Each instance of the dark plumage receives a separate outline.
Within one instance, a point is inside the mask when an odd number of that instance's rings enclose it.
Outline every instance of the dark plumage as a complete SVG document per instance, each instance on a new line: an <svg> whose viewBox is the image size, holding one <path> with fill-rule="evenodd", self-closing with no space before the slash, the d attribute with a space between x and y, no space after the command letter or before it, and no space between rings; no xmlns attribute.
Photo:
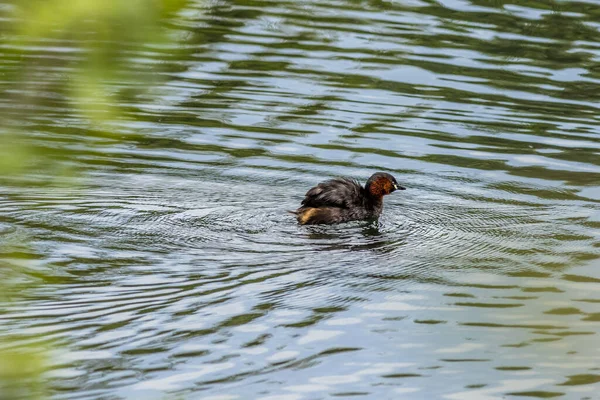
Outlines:
<svg viewBox="0 0 600 400"><path fill-rule="evenodd" d="M396 190L404 190L405 188L398 185L395 178L387 173L379 172L372 175L366 183L364 188L355 180L347 178L335 178L318 184L307 192L300 208L291 212L296 215L299 224L332 224L356 220L363 220L377 218L381 213L383 206L383 196L391 193Z"/></svg>

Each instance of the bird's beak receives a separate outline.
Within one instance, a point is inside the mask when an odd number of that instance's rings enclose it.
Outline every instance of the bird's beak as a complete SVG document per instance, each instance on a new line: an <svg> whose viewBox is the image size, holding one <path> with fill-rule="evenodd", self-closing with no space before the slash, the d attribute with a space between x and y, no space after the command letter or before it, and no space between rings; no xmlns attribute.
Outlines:
<svg viewBox="0 0 600 400"><path fill-rule="evenodd" d="M394 183L394 186L395 190L406 190L406 188L398 185L399 184Z"/></svg>

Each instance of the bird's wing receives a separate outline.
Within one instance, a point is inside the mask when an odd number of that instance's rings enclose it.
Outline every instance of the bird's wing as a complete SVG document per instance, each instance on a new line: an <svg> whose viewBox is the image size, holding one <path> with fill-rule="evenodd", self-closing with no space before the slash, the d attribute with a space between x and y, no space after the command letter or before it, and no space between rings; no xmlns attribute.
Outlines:
<svg viewBox="0 0 600 400"><path fill-rule="evenodd" d="M312 188L307 192L304 199L301 203L303 207L328 207L349 208L358 204L363 195L362 191L364 190L359 183L351 179L345 178L338 178L323 182Z"/></svg>

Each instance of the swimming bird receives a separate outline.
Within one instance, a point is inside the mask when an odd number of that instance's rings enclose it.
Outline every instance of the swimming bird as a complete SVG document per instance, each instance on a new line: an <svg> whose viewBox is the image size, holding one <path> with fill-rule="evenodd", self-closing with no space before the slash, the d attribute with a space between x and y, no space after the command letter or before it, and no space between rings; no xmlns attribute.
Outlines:
<svg viewBox="0 0 600 400"><path fill-rule="evenodd" d="M308 191L301 203L301 207L291 213L295 214L299 223L303 225L324 224L333 224L357 220L365 220L377 218L381 213L383 206L383 196L398 190L405 190L405 188L399 185L394 177L390 174L378 171L371 176L363 187L356 180L344 177L336 178L322 182Z"/></svg>

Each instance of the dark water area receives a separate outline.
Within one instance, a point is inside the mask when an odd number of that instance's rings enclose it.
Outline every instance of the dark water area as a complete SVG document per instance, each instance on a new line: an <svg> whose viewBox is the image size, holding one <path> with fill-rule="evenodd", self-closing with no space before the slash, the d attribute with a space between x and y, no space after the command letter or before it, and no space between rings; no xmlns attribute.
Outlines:
<svg viewBox="0 0 600 400"><path fill-rule="evenodd" d="M100 130L68 110L59 84L71 74L63 62L77 57L78 38L19 49L24 58L56 60L43 75L32 75L20 94L6 78L15 64L15 49L3 45L0 111L7 119L18 114L13 95L42 92L26 123L28 146L52 157L53 164L36 166L17 181L3 178L0 188L0 242L22 244L3 257L19 275L19 285L31 286L26 296L5 303L0 314L0 333L13 348L52 342L51 366L45 376L55 399L208 399L310 400L335 398L487 400L509 398L599 399L600 383L600 3L593 1L416 0L382 1L221 1L192 3L168 24L172 34L182 38L177 46L157 45L138 50L129 72L143 72L146 65L161 64L160 81L146 93L123 78L109 83L128 118L119 118ZM378 222L355 222L337 226L301 227L286 210L297 208L306 190L323 179L343 175L365 181L374 171L390 171L407 190L387 196L383 214ZM62 168L78 171L77 184L65 184L53 178ZM9 7L1 7L0 20L7 18Z"/></svg>

